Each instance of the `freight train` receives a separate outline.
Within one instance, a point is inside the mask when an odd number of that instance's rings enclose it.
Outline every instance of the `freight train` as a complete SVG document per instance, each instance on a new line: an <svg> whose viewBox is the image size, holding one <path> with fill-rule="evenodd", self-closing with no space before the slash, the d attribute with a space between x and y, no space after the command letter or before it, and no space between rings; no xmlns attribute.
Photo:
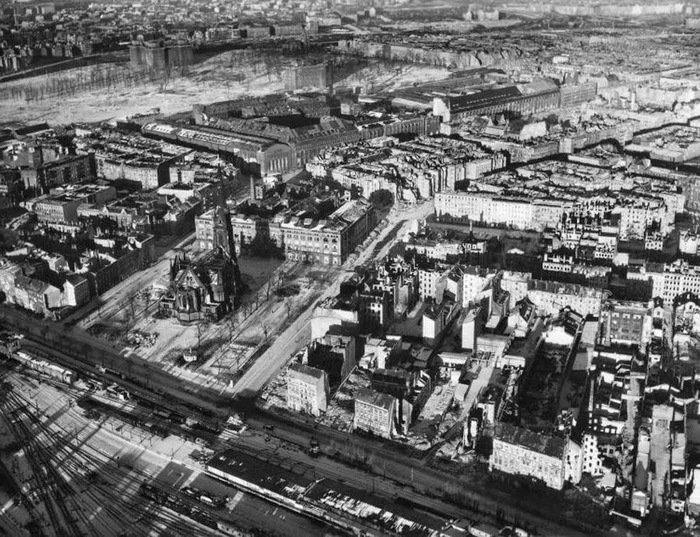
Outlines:
<svg viewBox="0 0 700 537"><path fill-rule="evenodd" d="M24 365L26 367L69 385L74 383L77 378L77 374L73 371L32 356L23 351L18 351L12 354L12 358Z"/></svg>

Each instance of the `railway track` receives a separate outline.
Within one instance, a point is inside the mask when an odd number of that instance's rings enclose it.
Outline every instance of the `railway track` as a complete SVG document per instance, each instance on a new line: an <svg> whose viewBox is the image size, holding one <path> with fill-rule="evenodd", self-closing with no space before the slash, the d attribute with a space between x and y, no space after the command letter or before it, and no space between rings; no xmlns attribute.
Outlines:
<svg viewBox="0 0 700 537"><path fill-rule="evenodd" d="M54 422L50 428L26 409L30 403L29 399L12 392L6 400L6 406L11 406L10 412L23 414L22 423L15 432L24 443L33 442L30 449L32 466L41 482L42 496L57 536L88 535L130 535L129 531L124 531L127 514L132 513L136 516L128 526L136 526L134 535L143 535L145 530L158 529L172 535L203 537L211 535L211 529L194 521L186 521L176 512L160 506L155 510L152 503L138 497L138 487L141 482L152 479L150 475L134 466L123 466L113 461L110 455L88 442L94 432L73 431ZM100 480L96 481L86 476L86 468L99 468ZM86 532L82 530L71 515L68 506L68 497ZM60 486L53 486L43 474L42 466ZM41 439L53 448L50 457L41 444ZM57 502L52 494L60 493L65 502ZM115 494L115 486L130 484ZM105 512L107 516L89 515L85 512L96 513ZM125 500L124 495L133 496L135 500ZM71 483L58 470L59 466ZM83 489L80 494L75 493L77 489Z"/></svg>
<svg viewBox="0 0 700 537"><path fill-rule="evenodd" d="M28 412L17 402L18 398L15 394L11 393L6 396L5 406L15 403L15 407L9 411L5 410L9 418L9 424L15 436L23 444L26 457L38 482L40 494L55 532L57 536L81 537L86 534L78 527L77 522L69 511L65 503L55 499L60 492L66 497L72 492L44 454L36 436L24 419L25 416L29 416Z"/></svg>

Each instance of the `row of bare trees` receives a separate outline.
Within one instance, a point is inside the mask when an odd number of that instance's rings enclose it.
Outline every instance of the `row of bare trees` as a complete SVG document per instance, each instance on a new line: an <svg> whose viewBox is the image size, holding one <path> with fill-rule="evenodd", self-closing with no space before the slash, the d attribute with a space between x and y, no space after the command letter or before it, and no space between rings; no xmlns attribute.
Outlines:
<svg viewBox="0 0 700 537"><path fill-rule="evenodd" d="M158 83L163 91L172 80L181 77L189 77L197 74L188 68L169 68L164 70L146 69L134 69L124 64L108 63L73 69L62 73L43 77L37 77L0 86L0 100L23 100L27 102L37 102L58 97L69 97L83 92L104 90L113 91L121 88L134 87L148 83ZM237 83L245 81L247 73L255 77L267 75L270 81L281 76L288 62L282 57L269 51L259 50L247 50L228 52L213 62L214 68L195 76L197 85L207 82L230 78Z"/></svg>
<svg viewBox="0 0 700 537"><path fill-rule="evenodd" d="M75 70L59 75L42 78L34 78L21 83L13 83L4 87L0 86L0 100L24 100L28 102L37 102L58 97L69 97L83 92L100 90L113 91L121 88L132 87L151 82L155 82L165 85L175 76L179 76L179 71L176 73L170 70L161 71L151 70L134 70L122 65L109 64L93 66Z"/></svg>

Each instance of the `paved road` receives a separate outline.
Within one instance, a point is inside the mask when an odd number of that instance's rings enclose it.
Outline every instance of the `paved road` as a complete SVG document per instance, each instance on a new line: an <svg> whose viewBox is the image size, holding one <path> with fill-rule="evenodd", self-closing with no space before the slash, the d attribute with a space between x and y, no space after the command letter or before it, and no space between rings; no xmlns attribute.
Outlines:
<svg viewBox="0 0 700 537"><path fill-rule="evenodd" d="M335 282L308 308L289 326L255 362L234 386L234 394L246 397L254 397L273 378L275 377L298 349L309 342L311 335L311 319L316 305L327 297L337 293L339 288L339 282ZM342 278L347 277L344 272Z"/></svg>

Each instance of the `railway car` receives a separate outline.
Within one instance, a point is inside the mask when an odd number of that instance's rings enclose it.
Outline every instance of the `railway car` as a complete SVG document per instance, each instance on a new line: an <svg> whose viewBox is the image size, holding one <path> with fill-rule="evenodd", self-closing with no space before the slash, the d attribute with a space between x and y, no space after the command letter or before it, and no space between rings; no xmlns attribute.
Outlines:
<svg viewBox="0 0 700 537"><path fill-rule="evenodd" d="M173 412L172 412L169 418L169 420L175 423L181 424L185 424L186 422L186 418L184 415Z"/></svg>
<svg viewBox="0 0 700 537"><path fill-rule="evenodd" d="M216 520L207 512L197 508L192 508L188 516L201 524L211 528L216 528Z"/></svg>
<svg viewBox="0 0 700 537"><path fill-rule="evenodd" d="M34 370L36 361L37 360L22 351L18 351L12 355L15 360L28 367Z"/></svg>
<svg viewBox="0 0 700 537"><path fill-rule="evenodd" d="M207 421L201 421L197 422L192 426L192 430L196 432L198 431L202 431L206 433L217 435L221 433L223 429L221 423L212 419Z"/></svg>
<svg viewBox="0 0 700 537"><path fill-rule="evenodd" d="M162 438L166 438L170 435L170 431L165 427L150 423L147 423L143 426L153 434Z"/></svg>
<svg viewBox="0 0 700 537"><path fill-rule="evenodd" d="M152 410L156 408L157 408L155 404L147 399L140 398L137 400L137 404L142 407L148 409Z"/></svg>
<svg viewBox="0 0 700 537"><path fill-rule="evenodd" d="M232 523L220 520L217 520L217 530L224 534L235 537L246 537L250 533L241 531L235 526Z"/></svg>
<svg viewBox="0 0 700 537"><path fill-rule="evenodd" d="M169 495L165 492L149 484L143 483L140 487L139 491L142 495L151 500L159 504L164 505L169 501Z"/></svg>
<svg viewBox="0 0 700 537"><path fill-rule="evenodd" d="M223 498L202 493L200 493L198 498L200 502L210 507L217 508L221 508L225 506L226 500Z"/></svg>
<svg viewBox="0 0 700 537"><path fill-rule="evenodd" d="M169 411L161 409L156 409L153 411L153 415L157 417L165 419L169 419L171 415Z"/></svg>
<svg viewBox="0 0 700 537"><path fill-rule="evenodd" d="M72 371L53 364L47 363L45 369L45 373L52 377L61 381L67 384L73 384L77 377L76 373Z"/></svg>
<svg viewBox="0 0 700 537"><path fill-rule="evenodd" d="M22 351L19 351L13 355L13 358L28 368L67 384L71 384L76 380L77 376L75 372L42 359L36 358Z"/></svg>

